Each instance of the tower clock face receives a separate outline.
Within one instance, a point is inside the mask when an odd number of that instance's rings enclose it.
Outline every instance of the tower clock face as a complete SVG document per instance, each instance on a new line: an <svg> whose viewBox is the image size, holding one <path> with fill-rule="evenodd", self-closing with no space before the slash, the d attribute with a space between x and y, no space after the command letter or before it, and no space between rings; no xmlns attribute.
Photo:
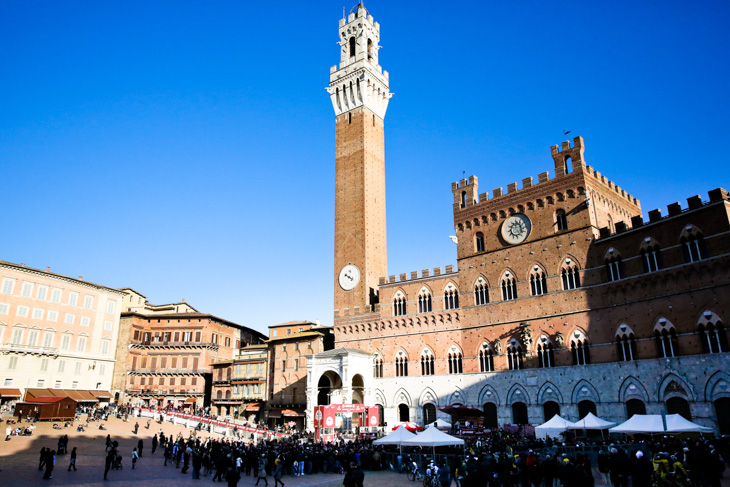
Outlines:
<svg viewBox="0 0 730 487"><path fill-rule="evenodd" d="M360 271L354 264L349 264L343 267L339 275L339 284L342 289L346 291L352 290L356 287L360 280Z"/></svg>
<svg viewBox="0 0 730 487"><path fill-rule="evenodd" d="M523 242L529 235L531 228L531 221L525 214L515 214L503 222L501 229L501 234L505 241L511 244L517 244Z"/></svg>

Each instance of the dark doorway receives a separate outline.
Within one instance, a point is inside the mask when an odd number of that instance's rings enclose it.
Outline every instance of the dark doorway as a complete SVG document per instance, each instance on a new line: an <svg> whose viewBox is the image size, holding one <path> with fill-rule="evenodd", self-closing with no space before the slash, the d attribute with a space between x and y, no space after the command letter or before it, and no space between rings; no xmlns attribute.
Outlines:
<svg viewBox="0 0 730 487"><path fill-rule="evenodd" d="M429 403L423 406L423 410L424 424L427 425L435 421L436 419L436 409L435 405Z"/></svg>
<svg viewBox="0 0 730 487"><path fill-rule="evenodd" d="M330 403L331 383L328 377L323 375L319 380L318 385L318 396L317 405L329 405Z"/></svg>
<svg viewBox="0 0 730 487"><path fill-rule="evenodd" d="M638 399L631 399L626 402L627 419L631 418L634 414L639 414L643 415L646 414L646 407L644 402Z"/></svg>
<svg viewBox="0 0 730 487"><path fill-rule="evenodd" d="M483 405L484 417L484 427L494 429L498 428L498 423L497 408L496 404L492 403L486 403Z"/></svg>
<svg viewBox="0 0 730 487"><path fill-rule="evenodd" d="M578 405L579 419L583 419L588 413L593 413L591 414L597 415L597 411L595 403L593 401L585 400L579 402Z"/></svg>
<svg viewBox="0 0 730 487"><path fill-rule="evenodd" d="M512 410L513 424L523 425L528 423L528 416L527 407L525 403L517 402L512 405Z"/></svg>
<svg viewBox="0 0 730 487"><path fill-rule="evenodd" d="M719 431L721 435L726 435L730 434L730 398L720 398L713 402L715 408L716 414L718 421Z"/></svg>
<svg viewBox="0 0 730 487"><path fill-rule="evenodd" d="M405 404L400 404L398 407L398 411L399 421L402 422L406 422L410 421L409 416L409 407Z"/></svg>
<svg viewBox="0 0 730 487"><path fill-rule="evenodd" d="M553 401L548 401L543 404L544 418L545 421L549 421L551 419L555 416L560 414L560 405Z"/></svg>
<svg viewBox="0 0 730 487"><path fill-rule="evenodd" d="M678 397L674 397L665 401L666 406L667 410L667 414L679 414L690 422L692 419L689 403L684 398Z"/></svg>

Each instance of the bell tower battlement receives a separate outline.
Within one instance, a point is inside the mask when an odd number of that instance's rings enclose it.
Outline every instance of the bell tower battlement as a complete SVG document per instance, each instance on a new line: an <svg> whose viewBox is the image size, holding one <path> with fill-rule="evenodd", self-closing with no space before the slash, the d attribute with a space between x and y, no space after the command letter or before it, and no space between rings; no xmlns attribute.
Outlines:
<svg viewBox="0 0 730 487"><path fill-rule="evenodd" d="M364 105L380 118L384 119L389 100L392 96L388 88L389 76L378 63L378 57L380 34L380 26L367 11L362 4L357 4L347 17L339 20L339 40L341 58L339 66L332 66L330 70L330 83L326 90L330 95L334 110L337 116Z"/></svg>

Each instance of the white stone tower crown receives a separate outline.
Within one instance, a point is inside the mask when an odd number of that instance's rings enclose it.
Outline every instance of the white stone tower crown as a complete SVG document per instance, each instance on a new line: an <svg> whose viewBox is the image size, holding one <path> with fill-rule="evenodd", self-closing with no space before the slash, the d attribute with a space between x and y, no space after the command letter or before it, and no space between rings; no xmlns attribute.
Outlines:
<svg viewBox="0 0 730 487"><path fill-rule="evenodd" d="M339 66L335 65L330 70L330 85L326 88L331 97L336 116L340 115L360 106L365 106L380 118L384 119L389 99L393 96L388 87L388 72L383 70L378 61L380 26L367 11L362 4L358 4L347 17L339 21L339 34L341 50L341 60Z"/></svg>

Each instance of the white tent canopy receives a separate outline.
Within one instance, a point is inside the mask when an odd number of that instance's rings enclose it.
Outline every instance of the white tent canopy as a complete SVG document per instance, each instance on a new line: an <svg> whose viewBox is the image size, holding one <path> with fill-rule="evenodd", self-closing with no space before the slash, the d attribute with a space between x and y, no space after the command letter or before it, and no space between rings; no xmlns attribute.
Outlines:
<svg viewBox="0 0 730 487"><path fill-rule="evenodd" d="M712 428L703 427L687 420L678 414L674 414L666 415L666 429L661 415L642 415L636 414L622 424L608 430L613 433L625 433L629 434L644 433L672 433L695 432L712 432Z"/></svg>
<svg viewBox="0 0 730 487"><path fill-rule="evenodd" d="M400 445L405 440L416 437L416 435L408 430L402 425L394 431L388 435L374 441L373 440L373 444L380 445Z"/></svg>
<svg viewBox="0 0 730 487"><path fill-rule="evenodd" d="M535 427L535 434L537 438L545 439L547 436L556 437L562 433L571 426L574 424L558 415L556 415L544 424Z"/></svg>
<svg viewBox="0 0 730 487"><path fill-rule="evenodd" d="M464 440L454 437L440 431L433 424L425 430L412 438L401 442L402 446L432 446L430 447L453 445L464 445Z"/></svg>
<svg viewBox="0 0 730 487"><path fill-rule="evenodd" d="M607 421L597 417L592 413L589 412L585 417L569 426L568 429L575 430L600 430L607 429L616 425L616 423Z"/></svg>
<svg viewBox="0 0 730 487"><path fill-rule="evenodd" d="M692 432L711 432L714 430L708 427L704 427L694 423L686 419L679 414L666 415L667 432L671 433Z"/></svg>
<svg viewBox="0 0 730 487"><path fill-rule="evenodd" d="M609 429L609 432L614 433L625 433L629 434L640 433L664 433L665 431L661 415L645 415L635 414L627 421L615 427Z"/></svg>
<svg viewBox="0 0 730 487"><path fill-rule="evenodd" d="M429 426L432 424L436 426L438 428L451 428L452 424L446 421L439 419L428 425Z"/></svg>

